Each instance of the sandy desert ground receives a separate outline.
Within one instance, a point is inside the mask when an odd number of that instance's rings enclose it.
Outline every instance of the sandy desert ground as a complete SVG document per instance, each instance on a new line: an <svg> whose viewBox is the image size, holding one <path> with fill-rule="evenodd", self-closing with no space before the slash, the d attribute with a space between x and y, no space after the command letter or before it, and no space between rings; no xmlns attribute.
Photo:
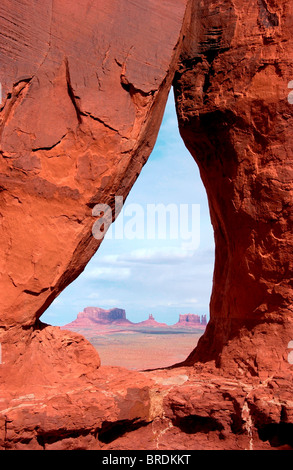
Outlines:
<svg viewBox="0 0 293 470"><path fill-rule="evenodd" d="M162 330L155 330L151 328L139 331L121 332L116 332L108 334L91 336L90 334L84 334L95 347L98 351L103 365L108 365L125 367L129 369L137 370L152 369L171 366L176 363L183 361L195 347L202 333L196 330L191 332L181 331L169 332L167 333Z"/></svg>

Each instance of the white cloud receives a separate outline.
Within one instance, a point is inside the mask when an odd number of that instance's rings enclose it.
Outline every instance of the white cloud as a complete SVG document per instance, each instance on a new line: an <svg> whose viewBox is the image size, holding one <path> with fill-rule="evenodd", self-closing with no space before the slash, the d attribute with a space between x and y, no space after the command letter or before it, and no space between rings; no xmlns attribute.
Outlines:
<svg viewBox="0 0 293 470"><path fill-rule="evenodd" d="M155 246L152 248L141 248L120 254L112 254L101 257L100 264L114 266L128 266L132 267L133 263L146 264L172 264L176 265L179 263L185 263L189 261L192 261L194 265L197 264L201 266L205 265L209 265L213 266L214 260L214 249L200 250L190 250L185 248L183 243L181 246L167 247L159 247Z"/></svg>
<svg viewBox="0 0 293 470"><path fill-rule="evenodd" d="M197 304L198 304L198 299L194 298L190 299L189 299L178 301L168 302L167 305L169 307L175 307L180 309L185 308L189 308Z"/></svg>
<svg viewBox="0 0 293 470"><path fill-rule="evenodd" d="M105 308L106 309L115 307L120 308L119 305L121 305L123 302L115 298L108 298L104 297L99 293L94 292L89 295L88 294L87 300L90 302L94 301L98 301L99 303L99 305L97 305L101 308Z"/></svg>
<svg viewBox="0 0 293 470"><path fill-rule="evenodd" d="M149 262L157 264L166 263L172 263L185 260L193 256L193 252L188 250L184 250L179 248L168 248L163 249L155 247L153 248L143 248L135 250L126 255L122 255L119 259L123 261L148 263Z"/></svg>
<svg viewBox="0 0 293 470"><path fill-rule="evenodd" d="M101 280L114 281L124 280L129 278L131 274L131 270L129 268L117 267L109 267L102 266L98 267L95 267L85 272L84 277L87 279Z"/></svg>

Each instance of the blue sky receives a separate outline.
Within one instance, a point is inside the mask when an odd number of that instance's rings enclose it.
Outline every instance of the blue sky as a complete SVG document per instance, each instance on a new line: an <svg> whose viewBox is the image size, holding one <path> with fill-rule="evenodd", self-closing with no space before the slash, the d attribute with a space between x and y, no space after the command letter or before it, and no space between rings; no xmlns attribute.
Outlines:
<svg viewBox="0 0 293 470"><path fill-rule="evenodd" d="M185 147L179 134L173 94L172 90L167 104L164 118L155 147L125 203L124 209L102 243L98 251L79 278L64 290L43 315L41 320L47 323L60 326L73 321L79 312L90 305L107 309L116 307L125 309L128 319L135 322L143 321L152 313L157 321L173 324L178 321L179 314L192 313L209 315L209 304L214 264L214 241L206 194L195 162ZM179 216L182 212L181 225L196 233L193 242L180 237L174 238L167 230L165 240L158 237L147 238L147 209L149 204L176 204ZM116 225L122 227L123 239L114 239ZM132 240L128 235L127 226L132 234ZM192 204L196 209L192 218ZM182 204L186 208L183 214Z"/></svg>

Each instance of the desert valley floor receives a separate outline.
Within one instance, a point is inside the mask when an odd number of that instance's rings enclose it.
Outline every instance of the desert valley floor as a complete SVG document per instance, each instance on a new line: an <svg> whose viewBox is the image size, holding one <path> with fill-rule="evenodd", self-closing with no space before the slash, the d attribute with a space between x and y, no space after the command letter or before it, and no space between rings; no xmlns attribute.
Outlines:
<svg viewBox="0 0 293 470"><path fill-rule="evenodd" d="M102 365L107 365L124 367L129 369L138 370L153 369L163 367L168 367L174 364L185 360L195 347L202 333L195 330L190 332L183 331L167 332L162 329L146 328L140 331L115 332L115 330L108 333L94 336L89 332L84 334L97 350L101 359Z"/></svg>

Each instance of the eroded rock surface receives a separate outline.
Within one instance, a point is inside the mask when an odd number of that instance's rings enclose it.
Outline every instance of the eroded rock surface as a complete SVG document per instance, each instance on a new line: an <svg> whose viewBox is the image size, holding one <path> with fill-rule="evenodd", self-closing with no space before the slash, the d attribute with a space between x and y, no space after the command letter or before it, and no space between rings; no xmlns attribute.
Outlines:
<svg viewBox="0 0 293 470"><path fill-rule="evenodd" d="M114 196L126 197L147 159L155 142L177 62L186 1L170 0L163 2L150 1L147 6L139 2L120 1L68 2L46 0L37 6L31 0L25 4L12 0L5 0L1 5L1 57L0 80L2 84L3 100L1 112L1 159L0 176L1 198L1 238L4 248L1 252L1 325L33 325L49 304L63 288L78 276L100 244L92 235L93 218L92 209L98 203L114 207Z"/></svg>
<svg viewBox="0 0 293 470"><path fill-rule="evenodd" d="M140 373L112 367L102 367L93 375L81 376L78 381L70 382L66 376L62 386L54 387L25 384L17 392L8 390L1 400L0 423L0 448L22 450L162 450L253 450L292 449L292 380L276 379L261 383L256 380L242 382L217 376L213 373L192 367Z"/></svg>
<svg viewBox="0 0 293 470"><path fill-rule="evenodd" d="M42 2L3 0L0 7L0 78L3 94L0 118L0 225L2 248L0 257L1 307L0 330L1 355L0 374L0 445L2 449L260 449L292 447L292 366L288 360L288 344L293 339L291 266L292 260L292 104L288 98L288 85L293 78L292 51L292 4L287 0L240 0L219 2L174 0L144 2L127 0L66 2L59 0ZM183 366L163 371L131 372L121 368L101 368L98 353L81 335L39 323L39 318L55 297L80 274L101 243L92 236L93 217L92 210L97 203L115 206L115 196L126 197L154 146L171 83L174 83L180 131L186 144L198 163L208 194L216 242L216 260L210 322L198 347Z"/></svg>
<svg viewBox="0 0 293 470"><path fill-rule="evenodd" d="M249 370L251 374L268 376L275 371L281 373L288 368L288 344L293 335L292 288L292 188L293 108L288 97L288 86L293 76L292 47L292 30L293 10L291 2L231 0L213 2L207 1L193 2L189 30L185 37L180 63L174 83L181 136L198 164L208 195L216 245L216 257L210 319L206 332L189 362L215 360L218 366L234 373Z"/></svg>
<svg viewBox="0 0 293 470"><path fill-rule="evenodd" d="M0 37L1 60L0 75L3 98L0 117L1 151L0 169L1 209L0 229L3 248L0 255L1 297L0 341L2 345L2 360L7 366L18 361L35 331L39 329L38 318L59 293L80 274L101 243L92 234L94 219L92 209L98 203L113 206L113 218L118 215L114 213L115 196L126 198L154 145L178 59L186 1L151 2L147 5L125 1L68 2L47 0L37 5L32 1L22 3L12 0L1 2ZM89 344L89 357L93 351Z"/></svg>

